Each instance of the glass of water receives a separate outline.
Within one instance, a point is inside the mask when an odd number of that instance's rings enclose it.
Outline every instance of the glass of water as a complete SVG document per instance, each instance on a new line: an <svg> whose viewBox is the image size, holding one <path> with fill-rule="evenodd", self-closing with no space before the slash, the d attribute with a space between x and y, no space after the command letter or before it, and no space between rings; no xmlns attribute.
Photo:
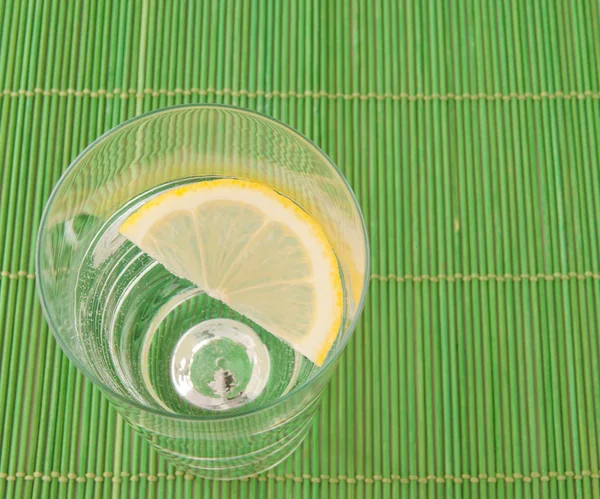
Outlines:
<svg viewBox="0 0 600 499"><path fill-rule="evenodd" d="M311 141L282 123L258 113L226 106L190 105L164 109L134 118L111 130L87 147L72 163L51 194L42 219L36 254L37 284L44 312L53 333L68 358L109 398L123 416L162 453L181 468L204 477L228 479L259 473L279 463L299 445L318 406L319 399L357 322L368 286L369 250L363 218L351 189L331 160ZM257 183L290 201L321 228L335 256L342 297L341 323L327 355L319 367L244 313L162 265L119 232L125 220L152 201L171 191L216 180Z"/></svg>

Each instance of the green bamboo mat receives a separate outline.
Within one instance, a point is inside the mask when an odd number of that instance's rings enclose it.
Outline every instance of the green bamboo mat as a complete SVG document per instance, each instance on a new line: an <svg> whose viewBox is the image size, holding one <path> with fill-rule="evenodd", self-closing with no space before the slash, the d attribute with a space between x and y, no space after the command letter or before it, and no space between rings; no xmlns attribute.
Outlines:
<svg viewBox="0 0 600 499"><path fill-rule="evenodd" d="M107 497L428 498L600 498L600 29L599 1L429 0L421 1L325 0L119 1L0 0L0 497ZM213 482L183 474L155 454L63 356L45 325L34 290L34 245L41 209L59 175L82 148L107 129L140 112L186 102L219 102L261 110L301 130L331 155L352 183L365 213L372 244L371 289L362 320L330 386L308 439L292 457L266 474L241 481Z"/></svg>

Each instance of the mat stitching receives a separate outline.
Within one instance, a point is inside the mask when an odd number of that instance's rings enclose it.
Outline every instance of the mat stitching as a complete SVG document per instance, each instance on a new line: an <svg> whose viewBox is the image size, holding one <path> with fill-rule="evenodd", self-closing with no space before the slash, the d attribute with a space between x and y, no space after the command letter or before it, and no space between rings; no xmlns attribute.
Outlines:
<svg viewBox="0 0 600 499"><path fill-rule="evenodd" d="M294 91L233 90L226 88L220 90L212 88L203 89L195 88L186 89L176 88L172 90L147 88L140 91L136 89L124 89L116 88L112 90L102 89L93 90L89 89L76 90L71 88L65 89L54 88L50 89L35 88L31 90L21 89L15 90L5 89L0 93L0 97L17 97L22 96L31 97L36 95L49 96L57 95L64 97L71 95L78 97L89 96L93 98L99 97L128 99L132 97L142 99L147 96L157 97L162 95L171 96L182 95L186 96L197 95L204 96L208 95L240 97L244 96L252 98L263 97L268 99L276 97L283 98L325 98L333 100L388 100L429 101L437 100L444 101L478 101L482 100L493 101L560 99L600 99L600 92L595 92L588 90L580 92L575 91L565 92L561 91L549 92L543 91L539 93L526 92L524 93L512 92L508 94L496 93L490 94L482 92L478 93L451 93L443 94L435 93L429 94L387 93L381 94L370 92L365 94L357 92L349 93L306 90L302 92Z"/></svg>
<svg viewBox="0 0 600 499"><path fill-rule="evenodd" d="M11 273L7 271L0 271L0 276L2 277L6 277L9 279L17 279L23 277L27 279L35 279L35 274L27 272L27 271L20 270L15 273Z"/></svg>
<svg viewBox="0 0 600 499"><path fill-rule="evenodd" d="M554 479L561 481L569 479L580 480L586 477L593 479L600 479L600 473L584 470L579 473L568 471L563 473L549 472L545 475L535 471L528 475L514 473L509 475L498 473L491 475L482 473L477 475L464 474L458 475L447 474L443 476L429 475L422 477L411 475L404 477L392 474L389 478L378 475L367 477L360 475L349 477L342 475L335 477L323 474L317 477L307 474L298 476L288 473L282 476L270 472L265 475L254 475L239 480L246 481L253 479L264 481L271 479L278 481L290 480L300 483L304 481L309 481L313 483L337 483L344 482L351 484L362 482L369 484L376 482L388 483L399 482L405 484L416 482L425 484L430 482L445 483L449 482L458 483L494 483L501 481L508 483L513 483L517 481L528 483L534 480L547 481ZM17 472L12 475L0 472L0 478L8 481L40 479L44 481L50 481L55 478L60 482L67 482L71 481L84 482L91 480L97 482L110 481L120 483L122 477L134 482L143 479L153 482L160 479L175 480L178 476L186 480L195 480L196 476L179 471L169 474L160 471L154 475L143 473L134 474L126 472L117 473L105 472L100 475L89 472L82 475L71 473L64 475L54 471L49 474L38 472L27 474L23 472Z"/></svg>
<svg viewBox="0 0 600 499"><path fill-rule="evenodd" d="M406 282L436 282L445 281L449 282L462 281L491 281L504 282L508 281L517 282L527 281L536 282L542 280L548 281L561 280L565 281L571 279L584 280L589 278L594 279L600 279L600 274L587 271L580 273L575 272L561 273L557 272L550 274L542 274L540 273L532 275L526 273L515 275L507 273L499 275L497 274L462 274L458 273L450 275L441 274L435 275L424 275L414 276L409 274L401 276L393 274L384 275L372 274L371 279L385 282L389 281Z"/></svg>
<svg viewBox="0 0 600 499"><path fill-rule="evenodd" d="M600 274L589 271L581 273L576 272L544 274L539 273L534 275L524 274L515 275L507 273L499 275L495 274L463 274L457 273L450 275L441 274L435 275L427 275L427 274L416 276L408 274L400 276L393 274L382 275L378 274L372 274L371 279L385 282L389 281L406 282L436 282L445 281L449 282L462 281L493 281L504 282L509 281L518 282L527 281L536 282L542 280L548 281L559 280L568 280L573 279L582 280L589 279L600 280ZM15 280L20 278L35 279L35 274L24 270L20 270L15 273L7 271L1 271L0 276Z"/></svg>

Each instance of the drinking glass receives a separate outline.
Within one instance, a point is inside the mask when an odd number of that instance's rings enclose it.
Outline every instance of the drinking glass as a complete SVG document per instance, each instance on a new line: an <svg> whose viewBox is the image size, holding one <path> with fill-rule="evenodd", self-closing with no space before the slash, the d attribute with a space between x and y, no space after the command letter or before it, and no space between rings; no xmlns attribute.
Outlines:
<svg viewBox="0 0 600 499"><path fill-rule="evenodd" d="M228 479L259 473L279 463L299 445L307 432L322 393L356 325L368 285L369 249L363 218L351 188L331 160L310 140L282 123L256 112L227 106L191 105L168 108L139 116L112 129L87 147L72 163L54 188L43 214L36 251L36 270L38 290L45 316L58 343L72 362L107 396L124 418L163 454L181 468L204 477ZM316 366L251 321L208 296L190 282L175 277L118 233L121 223L144 203L166 190L188 183L230 177L260 182L292 200L322 227L338 260L344 298L344 313L337 339L321 367ZM190 403L173 390L172 366L183 336L215 320L224 320L238 336L224 337L240 369L247 369L247 390L256 392L250 397L219 399L199 392L200 404ZM251 383L254 375L267 369L272 375L268 383Z"/></svg>

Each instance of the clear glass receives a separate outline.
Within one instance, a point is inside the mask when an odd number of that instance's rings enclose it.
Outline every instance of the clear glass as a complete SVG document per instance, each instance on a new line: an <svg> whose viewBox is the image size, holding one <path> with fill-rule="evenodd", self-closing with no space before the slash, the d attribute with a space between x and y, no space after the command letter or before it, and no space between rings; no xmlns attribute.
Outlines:
<svg viewBox="0 0 600 499"><path fill-rule="evenodd" d="M165 109L137 117L104 134L79 155L58 182L45 209L39 233L36 260L37 283L45 315L61 348L83 373L103 391L121 413L151 443L184 470L206 477L228 479L261 472L277 464L292 452L304 438L321 395L356 324L368 285L368 245L363 218L351 189L331 160L308 139L280 122L254 112L226 106L191 105ZM295 202L322 226L336 255L344 290L344 319L335 344L320 369L294 352L290 347L182 279L178 279L120 235L118 229L124 219L152 197L178 185L223 177L259 181ZM198 392L196 399L184 400L168 373L192 336L200 338L207 324L214 325L231 327L223 339L230 364L248 370L245 390L255 393L248 397L206 397ZM261 369L269 365L269 381L253 383L253 369ZM228 380L204 379L211 388Z"/></svg>

